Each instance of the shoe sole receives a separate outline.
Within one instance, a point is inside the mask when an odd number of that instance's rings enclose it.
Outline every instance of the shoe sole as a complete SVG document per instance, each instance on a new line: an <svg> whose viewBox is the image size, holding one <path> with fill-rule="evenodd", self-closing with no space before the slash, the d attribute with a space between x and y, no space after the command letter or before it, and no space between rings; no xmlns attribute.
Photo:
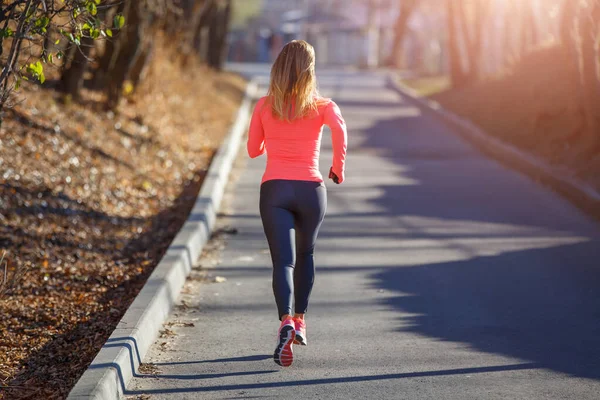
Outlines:
<svg viewBox="0 0 600 400"><path fill-rule="evenodd" d="M292 364L293 360L293 354L292 345L295 339L295 329L291 326L284 326L279 333L279 343L275 350L274 355L274 361L279 365L284 367L288 367Z"/></svg>
<svg viewBox="0 0 600 400"><path fill-rule="evenodd" d="M307 346L307 341L297 330L295 336L294 344L303 346Z"/></svg>

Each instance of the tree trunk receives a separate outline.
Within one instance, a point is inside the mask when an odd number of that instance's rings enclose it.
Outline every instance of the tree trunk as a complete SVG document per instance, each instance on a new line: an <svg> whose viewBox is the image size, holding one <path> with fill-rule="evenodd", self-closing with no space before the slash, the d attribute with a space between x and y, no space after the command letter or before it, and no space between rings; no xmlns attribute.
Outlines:
<svg viewBox="0 0 600 400"><path fill-rule="evenodd" d="M77 46L71 43L70 55L69 53L70 61L69 65L64 68L62 72L61 81L63 91L74 99L78 99L82 87L84 82L84 77L89 61L90 55L95 46L95 40L89 37L83 37L81 40L81 45ZM102 8L98 14L98 19L106 19L107 15L107 8ZM51 36L49 32L46 37L47 39Z"/></svg>
<svg viewBox="0 0 600 400"><path fill-rule="evenodd" d="M195 50L202 60L208 60L208 47L203 39L208 36L209 26L215 13L216 7L216 0L206 0L204 5L192 30L193 35L191 47Z"/></svg>
<svg viewBox="0 0 600 400"><path fill-rule="evenodd" d="M540 42L540 33L538 29L538 22L536 18L535 11L530 3L529 8L527 16L528 17L527 22L529 27L530 49L531 50L536 48Z"/></svg>
<svg viewBox="0 0 600 400"><path fill-rule="evenodd" d="M403 44L410 18L418 3L418 0L406 0L401 3L400 12L394 27L394 35L391 54L387 63L391 66L398 67L401 65L401 58L403 50Z"/></svg>
<svg viewBox="0 0 600 400"><path fill-rule="evenodd" d="M227 36L229 31L231 16L231 10L232 4L231 0L225 0L224 6L220 14L219 23L219 32L213 67L218 70L222 70L226 59L228 48Z"/></svg>
<svg viewBox="0 0 600 400"><path fill-rule="evenodd" d="M77 50L77 46L73 43L64 40L66 43L63 53L64 54L63 58L63 62L61 66L61 77L65 72L68 68L69 68L73 61Z"/></svg>
<svg viewBox="0 0 600 400"><path fill-rule="evenodd" d="M61 82L62 90L68 95L72 96L73 99L78 99L84 80L84 76L91 52L94 47L94 39L87 37L83 37L80 46L74 46L75 53L69 67L62 72Z"/></svg>
<svg viewBox="0 0 600 400"><path fill-rule="evenodd" d="M47 57L50 52L50 48L53 44L53 31L54 31L52 26L49 26L43 40L41 57L44 59Z"/></svg>
<svg viewBox="0 0 600 400"><path fill-rule="evenodd" d="M573 39L573 31L575 23L577 8L578 1L574 0L565 0L561 11L560 34L560 38L563 45L567 46L572 47Z"/></svg>
<svg viewBox="0 0 600 400"><path fill-rule="evenodd" d="M220 32L220 24L221 4L217 4L213 11L209 24L208 37L208 43L207 62L210 67L215 67L218 51L218 44Z"/></svg>
<svg viewBox="0 0 600 400"><path fill-rule="evenodd" d="M123 94L123 86L127 78L129 71L138 52L138 49L142 41L142 21L140 13L140 3L129 2L126 11L126 17L127 25L120 34L116 50L108 70L107 76L111 77L107 83L106 88L108 105L110 109L116 109Z"/></svg>
<svg viewBox="0 0 600 400"><path fill-rule="evenodd" d="M460 50L458 30L457 31L458 25L456 19L457 10L455 4L455 0L446 0L447 23L448 35L448 42L449 58L451 82L453 87L459 87L465 84L465 73L462 66L461 54Z"/></svg>
<svg viewBox="0 0 600 400"><path fill-rule="evenodd" d="M513 45L514 41L514 35L515 25L514 21L516 9L512 0L507 0L503 6L504 10L503 21L503 44L502 44L504 56L504 62L512 61L516 57L515 46Z"/></svg>
<svg viewBox="0 0 600 400"><path fill-rule="evenodd" d="M27 0L19 17L16 31L16 35L11 44L8 57L3 66L2 71L0 74L0 110L2 110L8 99L10 91L8 88L10 75L14 73L14 68L21 51L21 48L24 37L21 35L24 31L28 15L30 11L39 5L39 2L35 2L32 0Z"/></svg>
<svg viewBox="0 0 600 400"><path fill-rule="evenodd" d="M190 26L187 36L188 47L197 51L198 48L199 38L201 28L206 25L207 17L211 10L215 2L214 0L203 0L201 4L197 6L192 18Z"/></svg>
<svg viewBox="0 0 600 400"><path fill-rule="evenodd" d="M461 16L463 34L465 38L467 52L469 63L469 69L465 77L466 80L475 80L479 78L481 70L480 66L484 33L483 32L483 27L487 17L490 5L490 0L478 0L470 4L472 13L472 24L470 22L462 2L459 2L458 11ZM472 25L472 30L469 29L469 25Z"/></svg>
<svg viewBox="0 0 600 400"><path fill-rule="evenodd" d="M113 58L116 57L115 51L116 49L116 44L119 39L121 32L113 30L113 37L106 40L103 54L99 59L98 68L94 71L93 84L94 89L99 90L103 88L106 83L106 75L113 62ZM105 22L108 26L112 26L112 21L115 15L122 14L125 10L125 1L119 2L119 4L114 13L108 12L106 16Z"/></svg>
<svg viewBox="0 0 600 400"><path fill-rule="evenodd" d="M537 30L535 18L533 12L531 1L520 2L519 10L520 22L520 46L519 57L521 57L528 53L535 45L537 41Z"/></svg>
<svg viewBox="0 0 600 400"><path fill-rule="evenodd" d="M580 3L579 16L578 20L579 26L578 52L579 58L580 80L582 92L582 101L586 124L585 137L580 145L583 151L582 156L586 157L596 153L600 148L600 51L600 0L588 0Z"/></svg>
<svg viewBox="0 0 600 400"><path fill-rule="evenodd" d="M208 37L209 38L207 59L208 65L216 69L220 69L222 65L224 49L228 27L229 12L230 6L230 1L225 2L219 1L214 8L210 21Z"/></svg>
<svg viewBox="0 0 600 400"><path fill-rule="evenodd" d="M153 42L149 41L139 46L138 53L135 58L130 69L128 76L128 80L132 83L134 90L138 87L139 83L144 77L148 66L152 56L153 48Z"/></svg>

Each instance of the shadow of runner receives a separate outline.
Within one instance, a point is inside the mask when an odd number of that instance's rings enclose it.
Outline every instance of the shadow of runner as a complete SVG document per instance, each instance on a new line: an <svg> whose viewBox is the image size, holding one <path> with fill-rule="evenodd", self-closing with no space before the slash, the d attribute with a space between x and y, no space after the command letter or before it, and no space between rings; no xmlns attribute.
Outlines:
<svg viewBox="0 0 600 400"><path fill-rule="evenodd" d="M273 355L253 355L251 356L237 357L231 358L227 358L211 360L190 361L182 362L174 362L156 363L152 363L157 366L178 365L191 364L214 363L241 362L260 361L272 359Z"/></svg>
<svg viewBox="0 0 600 400"><path fill-rule="evenodd" d="M166 374L158 373L154 375L139 375L139 377L144 378L174 379L179 380L200 380L221 378L235 376L244 376L255 375L268 374L278 372L277 370L263 370L259 371L244 371L223 373L201 374L182 375L180 374Z"/></svg>
<svg viewBox="0 0 600 400"><path fill-rule="evenodd" d="M266 370L261 371L247 371L223 373L209 374L182 375L154 374L134 374L135 377L140 378L167 379L184 380L202 380L223 378L233 376L244 376L268 374L279 372L276 370ZM100 369L111 368L115 370L119 378L119 383L124 395L135 394L142 394L131 390L127 390L123 385L124 379L121 367L115 363L108 363L104 364L97 364L90 367L90 369Z"/></svg>
<svg viewBox="0 0 600 400"><path fill-rule="evenodd" d="M346 383L367 382L396 379L456 375L510 371L534 369L539 367L534 363L482 367L467 368L448 370L430 371L374 375L316 379L246 384L213 386L184 388L177 388L146 390L129 390L124 394L129 395L175 394L180 393L214 392L241 390L279 388Z"/></svg>

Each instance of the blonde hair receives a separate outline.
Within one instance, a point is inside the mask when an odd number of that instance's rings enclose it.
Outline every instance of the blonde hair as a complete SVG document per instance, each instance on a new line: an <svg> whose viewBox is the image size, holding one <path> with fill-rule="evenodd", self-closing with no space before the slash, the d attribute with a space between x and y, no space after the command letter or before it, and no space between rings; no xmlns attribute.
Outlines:
<svg viewBox="0 0 600 400"><path fill-rule="evenodd" d="M272 66L268 94L269 101L273 115L277 118L288 121L308 116L317 109L318 96L315 72L315 55L314 48L304 40L294 40L285 45Z"/></svg>

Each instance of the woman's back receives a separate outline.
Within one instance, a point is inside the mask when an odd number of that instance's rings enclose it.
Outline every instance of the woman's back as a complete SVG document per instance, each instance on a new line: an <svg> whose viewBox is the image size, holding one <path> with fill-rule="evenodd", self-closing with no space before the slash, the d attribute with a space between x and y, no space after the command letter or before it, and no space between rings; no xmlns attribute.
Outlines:
<svg viewBox="0 0 600 400"><path fill-rule="evenodd" d="M307 116L289 121L274 117L268 96L261 98L257 103L252 118L249 132L248 147L248 152L251 157L256 157L267 152L267 166L261 182L276 179L282 179L312 181L322 182L323 178L319 170L319 158L323 124L331 128L334 154L333 171L343 181L346 147L346 128L338 106L332 101L328 99L318 99L317 104L317 109Z"/></svg>

